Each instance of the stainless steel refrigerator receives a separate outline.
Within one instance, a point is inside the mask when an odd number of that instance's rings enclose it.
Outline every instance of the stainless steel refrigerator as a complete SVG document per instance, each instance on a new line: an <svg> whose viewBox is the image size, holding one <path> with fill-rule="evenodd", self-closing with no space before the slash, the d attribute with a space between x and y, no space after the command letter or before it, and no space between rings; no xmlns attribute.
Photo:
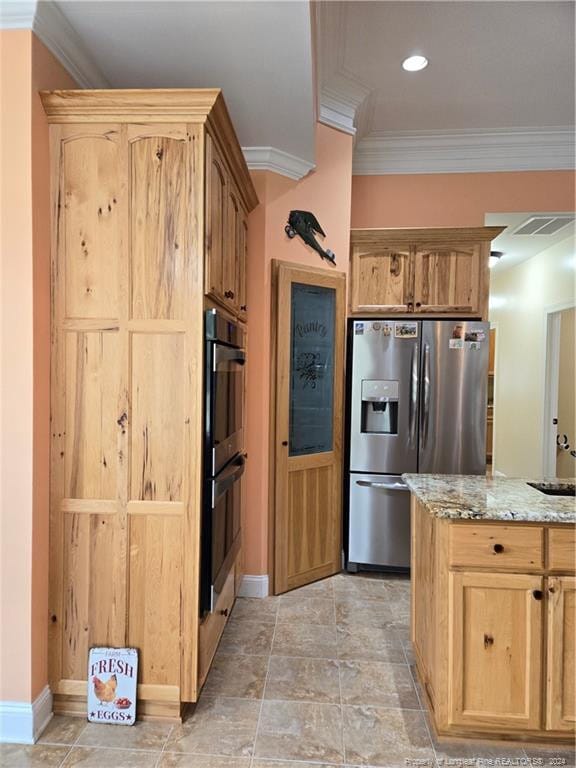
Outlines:
<svg viewBox="0 0 576 768"><path fill-rule="evenodd" d="M349 479L347 568L353 572L366 565L392 569L406 569L410 563L410 518L409 491L401 479L401 473L480 474L485 473L486 405L489 338L489 324L475 321L443 320L434 321L380 320L354 320L350 325L349 393Z"/></svg>

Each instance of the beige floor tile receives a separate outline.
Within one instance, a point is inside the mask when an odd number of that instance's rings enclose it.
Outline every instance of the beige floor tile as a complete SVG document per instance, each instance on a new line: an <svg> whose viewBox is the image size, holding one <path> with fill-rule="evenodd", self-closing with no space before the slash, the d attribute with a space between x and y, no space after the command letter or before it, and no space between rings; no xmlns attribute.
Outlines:
<svg viewBox="0 0 576 768"><path fill-rule="evenodd" d="M567 747L565 744L556 746L552 745L548 746L532 746L526 743L524 746L525 753L531 761L538 760L543 762L537 764L543 768L549 768L552 766L559 766L562 768L575 768L576 764L576 753L574 748ZM532 765L536 768L534 761Z"/></svg>
<svg viewBox="0 0 576 768"><path fill-rule="evenodd" d="M347 763L355 765L368 765L386 768L406 768L408 760L424 761L420 766L433 765L434 755L422 712L416 711L373 707L343 706L344 726L344 738Z"/></svg>
<svg viewBox="0 0 576 768"><path fill-rule="evenodd" d="M179 726L175 726L166 746L166 751L196 753L196 754L246 757L251 757L262 702L243 699L219 697L212 699L206 697L201 699L195 710L187 721Z"/></svg>
<svg viewBox="0 0 576 768"><path fill-rule="evenodd" d="M406 661L401 640L395 631L371 627L338 625L337 630L338 658L342 659L377 661L396 663L405 663Z"/></svg>
<svg viewBox="0 0 576 768"><path fill-rule="evenodd" d="M359 599L374 599L385 600L390 603L404 604L409 603L409 581L404 582L398 580L394 581L386 579L370 578L363 575L342 574L334 578L333 583L335 597L355 597Z"/></svg>
<svg viewBox="0 0 576 768"><path fill-rule="evenodd" d="M283 623L277 623L272 650L272 655L313 657L318 658L337 658L337 650L336 629L335 625L326 626L303 623Z"/></svg>
<svg viewBox="0 0 576 768"><path fill-rule="evenodd" d="M300 761L297 762L280 760L256 759L253 762L253 768L333 768L334 763L331 764L314 762L313 763Z"/></svg>
<svg viewBox="0 0 576 768"><path fill-rule="evenodd" d="M449 768L459 768L457 761L483 760L489 761L517 759L522 760L525 755L523 744L514 745L484 741L480 742L468 740L433 740L438 766ZM469 768L470 764L466 765L461 768Z"/></svg>
<svg viewBox="0 0 576 768"><path fill-rule="evenodd" d="M33 746L14 744L0 744L0 765L4 768L58 768L69 751L70 746L40 745L33 745Z"/></svg>
<svg viewBox="0 0 576 768"><path fill-rule="evenodd" d="M181 754L164 752L161 758L157 768L251 768L251 758L208 756Z"/></svg>
<svg viewBox="0 0 576 768"><path fill-rule="evenodd" d="M131 750L161 751L170 733L172 725L167 723L151 722L139 722L132 726L107 725L92 723L88 723L79 736L77 746L113 747Z"/></svg>
<svg viewBox="0 0 576 768"><path fill-rule="evenodd" d="M272 656L266 682L265 699L301 701L311 701L329 703L340 703L340 690L338 662L333 660L292 657Z"/></svg>
<svg viewBox="0 0 576 768"><path fill-rule="evenodd" d="M238 598L235 603L231 617L237 620L244 620L268 622L275 624L279 601L279 597L269 597L267 598Z"/></svg>
<svg viewBox="0 0 576 768"><path fill-rule="evenodd" d="M345 626L379 628L383 629L390 628L393 621L393 617L389 608L384 601L352 598L339 598L337 597L335 601L336 611L336 620L337 624Z"/></svg>
<svg viewBox="0 0 576 768"><path fill-rule="evenodd" d="M291 622L300 621L318 625L332 625L335 623L334 610L334 600L322 597L301 597L285 595L281 597L278 614L278 622Z"/></svg>
<svg viewBox="0 0 576 768"><path fill-rule="evenodd" d="M261 699L263 695L269 656L226 654L219 652L215 657L205 685L203 689L203 695L208 696L220 695L230 697Z"/></svg>
<svg viewBox="0 0 576 768"><path fill-rule="evenodd" d="M281 701L264 701L256 742L255 755L259 758L267 758L283 760L297 760L335 763L339 765L343 763L341 709L339 705Z"/></svg>
<svg viewBox="0 0 576 768"><path fill-rule="evenodd" d="M150 752L138 750L108 749L101 747L73 747L63 763L61 768L71 768L77 766L83 768L155 768L159 756L158 752Z"/></svg>
<svg viewBox="0 0 576 768"><path fill-rule="evenodd" d="M286 593L286 596L300 597L304 596L309 597L318 597L333 598L333 590L332 577L297 588Z"/></svg>
<svg viewBox="0 0 576 768"><path fill-rule="evenodd" d="M342 703L349 704L368 705L406 709L420 709L420 705L409 668L404 664L394 664L377 662L357 661L341 661L340 666L342 697Z"/></svg>
<svg viewBox="0 0 576 768"><path fill-rule="evenodd" d="M56 744L70 745L74 744L80 734L87 724L85 718L54 715L38 741L39 744L45 743Z"/></svg>
<svg viewBox="0 0 576 768"><path fill-rule="evenodd" d="M274 625L269 622L240 620L239 622L232 617L227 624L220 642L219 651L223 653L234 654L265 655L270 653L274 631Z"/></svg>

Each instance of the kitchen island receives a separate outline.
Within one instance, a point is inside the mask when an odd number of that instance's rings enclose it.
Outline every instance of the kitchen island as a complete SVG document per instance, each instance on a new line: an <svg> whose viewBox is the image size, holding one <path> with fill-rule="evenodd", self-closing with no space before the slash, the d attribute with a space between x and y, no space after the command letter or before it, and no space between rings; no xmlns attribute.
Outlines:
<svg viewBox="0 0 576 768"><path fill-rule="evenodd" d="M406 474L402 476L412 493L411 513L412 531L412 606L411 631L418 674L438 735L573 742L576 723L576 510L574 497L548 495L528 484L529 480L498 477ZM572 481L548 482L567 491Z"/></svg>

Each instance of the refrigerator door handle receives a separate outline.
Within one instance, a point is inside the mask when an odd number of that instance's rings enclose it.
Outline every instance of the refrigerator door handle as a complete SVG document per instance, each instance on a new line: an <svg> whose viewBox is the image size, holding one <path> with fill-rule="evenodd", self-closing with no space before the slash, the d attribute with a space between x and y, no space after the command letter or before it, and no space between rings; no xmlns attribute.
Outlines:
<svg viewBox="0 0 576 768"><path fill-rule="evenodd" d="M392 483L357 480L356 485L363 487L381 488L389 490L405 491L409 491L409 487L402 483L391 482Z"/></svg>
<svg viewBox="0 0 576 768"><path fill-rule="evenodd" d="M416 421L418 394L418 345L414 344L412 352L411 366L410 385L409 416L409 442L410 448L414 446L416 431Z"/></svg>
<svg viewBox="0 0 576 768"><path fill-rule="evenodd" d="M430 395L430 345L426 342L424 345L423 358L423 401L422 424L422 431L421 435L422 439L422 447L426 447L428 436L429 417Z"/></svg>

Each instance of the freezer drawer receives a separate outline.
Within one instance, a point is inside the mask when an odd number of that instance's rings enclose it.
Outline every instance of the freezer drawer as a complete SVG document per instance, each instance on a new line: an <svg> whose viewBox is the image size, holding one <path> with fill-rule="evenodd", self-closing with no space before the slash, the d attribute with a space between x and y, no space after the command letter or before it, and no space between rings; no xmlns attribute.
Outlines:
<svg viewBox="0 0 576 768"><path fill-rule="evenodd" d="M355 565L370 565L395 568L410 568L410 491L398 475L382 475L350 473L349 509L349 548L348 555L349 569L356 570Z"/></svg>

